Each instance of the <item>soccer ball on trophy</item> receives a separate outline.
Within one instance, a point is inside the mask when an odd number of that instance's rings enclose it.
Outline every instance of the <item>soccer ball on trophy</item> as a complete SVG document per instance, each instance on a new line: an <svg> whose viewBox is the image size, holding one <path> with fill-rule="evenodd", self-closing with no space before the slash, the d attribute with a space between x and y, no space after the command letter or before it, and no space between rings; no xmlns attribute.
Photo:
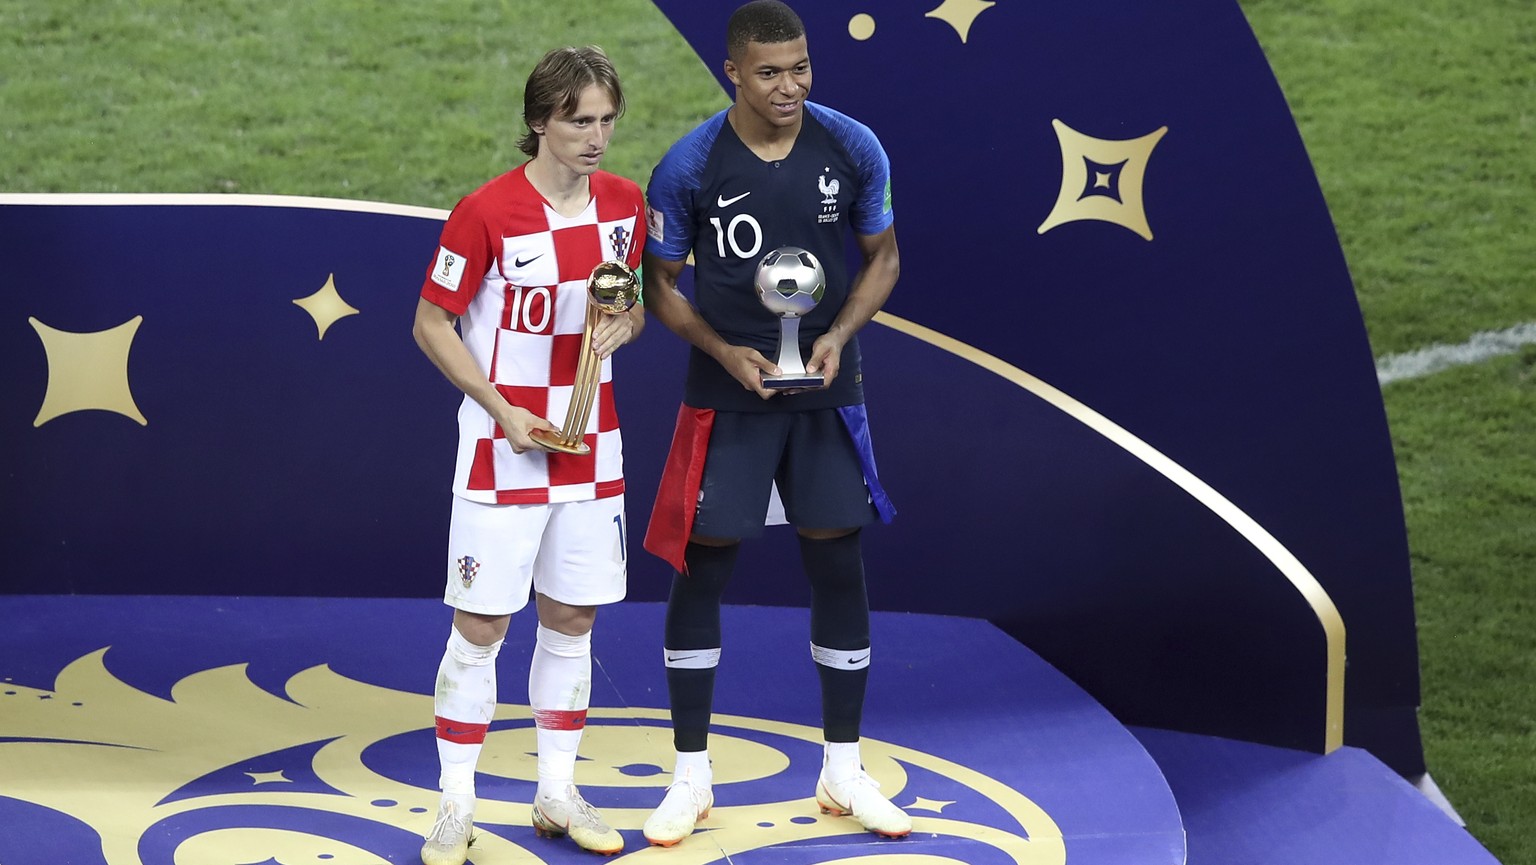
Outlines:
<svg viewBox="0 0 1536 865"><path fill-rule="evenodd" d="M822 387L826 381L823 372L808 373L800 354L799 335L800 317L809 313L822 301L826 288L826 276L821 264L813 254L801 248L788 246L773 249L761 259L756 270L754 281L757 295L764 307L778 316L780 321L780 337L776 363L781 374L761 376L765 388L790 390Z"/></svg>
<svg viewBox="0 0 1536 865"><path fill-rule="evenodd" d="M770 251L759 262L755 276L755 287L760 300L767 309L784 318L797 318L811 312L824 296L826 285L825 273L818 259L806 249L786 245Z"/></svg>

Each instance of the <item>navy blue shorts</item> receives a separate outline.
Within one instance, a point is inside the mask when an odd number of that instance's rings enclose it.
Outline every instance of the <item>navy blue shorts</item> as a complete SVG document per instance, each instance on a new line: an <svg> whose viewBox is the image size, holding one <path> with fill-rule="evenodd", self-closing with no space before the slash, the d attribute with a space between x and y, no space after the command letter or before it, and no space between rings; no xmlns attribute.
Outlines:
<svg viewBox="0 0 1536 865"><path fill-rule="evenodd" d="M701 536L723 538L753 538L762 534L773 482L777 483L788 521L798 528L839 529L860 527L878 518L853 441L836 408L793 412L716 412L700 486L700 499L692 531Z"/></svg>

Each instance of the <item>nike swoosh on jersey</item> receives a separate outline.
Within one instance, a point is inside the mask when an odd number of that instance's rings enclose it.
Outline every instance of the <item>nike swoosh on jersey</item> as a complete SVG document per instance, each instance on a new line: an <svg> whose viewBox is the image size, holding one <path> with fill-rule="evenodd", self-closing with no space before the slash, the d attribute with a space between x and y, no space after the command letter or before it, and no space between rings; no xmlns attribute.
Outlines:
<svg viewBox="0 0 1536 865"><path fill-rule="evenodd" d="M542 257L542 253L539 254L526 259L516 259L514 262L515 267L520 268L524 267Z"/></svg>
<svg viewBox="0 0 1536 865"><path fill-rule="evenodd" d="M721 195L717 197L717 207L724 208L729 206L743 199L752 193L749 191L728 199Z"/></svg>

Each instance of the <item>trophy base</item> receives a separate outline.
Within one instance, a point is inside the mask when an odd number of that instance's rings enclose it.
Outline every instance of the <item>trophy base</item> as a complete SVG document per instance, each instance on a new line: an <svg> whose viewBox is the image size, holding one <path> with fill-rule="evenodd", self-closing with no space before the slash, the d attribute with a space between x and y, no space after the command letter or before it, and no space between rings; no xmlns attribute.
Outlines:
<svg viewBox="0 0 1536 865"><path fill-rule="evenodd" d="M801 374L783 374L775 376L762 376L762 382L764 387L771 390L777 390L803 388L822 388L825 384L825 379L823 375L817 374L799 373Z"/></svg>
<svg viewBox="0 0 1536 865"><path fill-rule="evenodd" d="M579 441L573 444L569 444L563 441L562 434L558 431L537 429L530 432L530 437L549 450L561 453L580 456L590 453L591 449L584 441Z"/></svg>

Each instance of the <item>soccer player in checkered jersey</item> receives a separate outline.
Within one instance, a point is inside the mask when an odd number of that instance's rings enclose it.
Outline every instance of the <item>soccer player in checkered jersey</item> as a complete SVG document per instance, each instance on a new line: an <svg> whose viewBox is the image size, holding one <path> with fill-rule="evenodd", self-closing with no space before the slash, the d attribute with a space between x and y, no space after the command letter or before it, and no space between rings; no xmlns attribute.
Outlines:
<svg viewBox="0 0 1536 865"><path fill-rule="evenodd" d="M645 238L642 195L636 183L598 169L625 101L613 65L598 47L552 50L537 64L526 84L523 118L529 129L518 145L531 159L461 199L443 229L439 249L422 287L413 332L427 357L466 395L458 414L459 443L454 482L445 601L456 610L434 697L442 798L437 818L421 852L424 865L463 865L473 824L475 765L497 704L496 659L512 615L535 597L538 621L527 689L537 736L538 785L531 820L539 835L568 835L583 848L610 855L622 849L622 839L581 796L574 784L574 765L590 701L591 633L597 606L621 600L626 592L622 449L611 391L611 354L639 334L645 321L640 307L600 318L591 348L601 359L600 394L584 437L592 452L581 456L550 452L529 434L564 420L571 394L588 303L587 278L599 262L615 259L637 266Z"/></svg>
<svg viewBox="0 0 1536 865"><path fill-rule="evenodd" d="M860 541L862 525L894 514L876 476L864 409L857 333L881 308L897 280L899 262L890 204L888 159L872 131L845 115L806 100L812 81L806 34L799 16L778 0L758 0L737 8L727 27L725 73L735 87L735 102L672 146L653 173L647 193L649 236L644 269L649 312L692 345L682 410L644 546L676 569L667 609L663 643L676 755L672 784L643 829L650 843L669 847L687 837L713 806L712 770L707 747L715 674L721 655L720 604L743 538L760 535L775 483L798 540L812 591L809 648L820 679L825 747L815 795L824 813L850 814L872 833L898 838L911 832L910 817L881 794L860 760L859 735L870 654L869 614ZM790 244L815 253L828 275L824 299L800 321L801 349L808 371L825 374L822 388L777 392L764 386L762 375L781 372L770 358L779 340L779 319L760 304L753 287L756 264L768 251ZM677 282L690 253L695 262L693 302L679 292ZM851 232L863 263L850 281L843 248Z"/></svg>

